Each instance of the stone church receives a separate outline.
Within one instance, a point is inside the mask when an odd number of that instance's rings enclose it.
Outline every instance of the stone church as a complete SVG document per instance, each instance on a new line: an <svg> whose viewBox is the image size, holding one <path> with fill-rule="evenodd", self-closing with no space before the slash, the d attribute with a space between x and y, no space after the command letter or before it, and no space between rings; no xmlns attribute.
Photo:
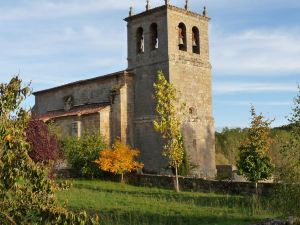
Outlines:
<svg viewBox="0 0 300 225"><path fill-rule="evenodd" d="M201 14L190 11L187 2L183 9L172 5L166 0L164 5L151 9L148 0L145 12L133 14L132 7L126 20L128 30L128 68L123 71L71 83L41 91L35 92L35 101L34 114L36 118L45 121L54 121L60 128L65 135L74 135L79 137L85 132L93 130L102 134L110 144L118 137L124 142L141 150L140 161L145 164L144 170L148 173L161 173L168 167L168 162L162 155L162 140L159 134L153 130L153 122L155 115L155 102L153 98L153 85L157 78L157 71L162 70L169 82L173 83L176 89L181 93L180 97L187 107L186 111L187 117L182 126L185 147L190 163L196 167L192 170L193 175L210 178L215 176L216 168L215 169L214 121L212 114L212 99L211 66L209 59L209 40L208 31L209 19L205 8Z"/></svg>

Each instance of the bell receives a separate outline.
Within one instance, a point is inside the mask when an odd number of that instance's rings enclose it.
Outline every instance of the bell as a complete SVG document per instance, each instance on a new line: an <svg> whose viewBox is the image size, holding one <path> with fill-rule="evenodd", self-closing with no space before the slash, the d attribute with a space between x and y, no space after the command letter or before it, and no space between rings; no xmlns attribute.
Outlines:
<svg viewBox="0 0 300 225"><path fill-rule="evenodd" d="M143 53L144 51L144 39L142 39L144 38L140 39L138 49L139 53Z"/></svg>
<svg viewBox="0 0 300 225"><path fill-rule="evenodd" d="M193 40L193 47L197 47L198 46L195 40Z"/></svg>
<svg viewBox="0 0 300 225"><path fill-rule="evenodd" d="M159 43L158 42L158 38L156 38L155 45L155 49L158 49L158 45Z"/></svg>
<svg viewBox="0 0 300 225"><path fill-rule="evenodd" d="M179 45L184 45L184 41L182 37L180 37L179 40Z"/></svg>

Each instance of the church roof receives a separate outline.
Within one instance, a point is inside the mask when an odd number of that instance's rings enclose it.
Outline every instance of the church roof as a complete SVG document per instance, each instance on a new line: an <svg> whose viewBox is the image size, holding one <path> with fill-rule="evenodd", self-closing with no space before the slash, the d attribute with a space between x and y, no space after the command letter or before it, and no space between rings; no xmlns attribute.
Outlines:
<svg viewBox="0 0 300 225"><path fill-rule="evenodd" d="M36 95L47 92L63 88L73 86L82 84L96 81L97 80L111 79L114 78L126 75L129 75L131 71L129 70L124 70L122 71L121 71L109 74L104 75L91 78L83 80L81 80L69 83L62 85L47 89L35 92L32 94Z"/></svg>
<svg viewBox="0 0 300 225"><path fill-rule="evenodd" d="M79 116L92 114L100 112L103 109L107 107L111 103L103 103L99 104L92 104L80 106L76 106L71 109L72 110L67 111L63 110L59 110L48 112L44 114L38 116L33 119L36 119L41 120L45 122L51 120L59 118L67 117L72 116Z"/></svg>

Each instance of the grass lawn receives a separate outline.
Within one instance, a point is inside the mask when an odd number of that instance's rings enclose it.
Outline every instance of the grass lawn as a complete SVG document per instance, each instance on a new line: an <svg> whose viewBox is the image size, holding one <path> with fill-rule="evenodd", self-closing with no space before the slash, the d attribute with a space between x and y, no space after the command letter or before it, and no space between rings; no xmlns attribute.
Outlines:
<svg viewBox="0 0 300 225"><path fill-rule="evenodd" d="M91 214L98 214L103 225L180 225L234 225L247 224L262 219L277 216L267 210L251 197L241 196L224 195L211 193L201 193L185 192L177 193L174 191L154 188L138 187L117 183L94 180L96 181L75 180L72 187L68 190L58 192L58 197L62 204L66 202L68 207L73 210L85 210Z"/></svg>

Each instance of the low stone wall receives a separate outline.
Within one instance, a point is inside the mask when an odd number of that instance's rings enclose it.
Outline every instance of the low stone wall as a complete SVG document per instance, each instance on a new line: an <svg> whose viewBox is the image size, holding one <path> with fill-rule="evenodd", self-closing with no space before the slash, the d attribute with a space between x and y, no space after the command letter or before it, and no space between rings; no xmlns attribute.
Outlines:
<svg viewBox="0 0 300 225"><path fill-rule="evenodd" d="M180 188L182 191L207 192L225 193L234 194L255 194L256 190L254 184L249 182L222 181L210 180L206 180L198 178L188 177L179 177ZM125 182L128 184L139 186L155 187L169 189L174 189L175 183L175 176L150 175L130 175L125 175ZM264 195L270 194L276 185L277 184L271 183L258 183L258 193Z"/></svg>
<svg viewBox="0 0 300 225"><path fill-rule="evenodd" d="M182 191L205 192L227 193L230 194L255 194L255 184L248 182L224 181L211 180L207 180L199 178L189 177L181 177L180 175L179 180L180 188ZM128 174L124 176L125 183L137 186L154 187L168 189L175 189L175 176L165 175L156 175L144 174L140 175L136 174ZM258 183L258 193L263 195L267 195L279 184L272 183ZM69 169L65 169L57 171L57 178L80 178L77 173L73 170ZM106 173L100 179L109 181L120 182L120 176L116 176Z"/></svg>

